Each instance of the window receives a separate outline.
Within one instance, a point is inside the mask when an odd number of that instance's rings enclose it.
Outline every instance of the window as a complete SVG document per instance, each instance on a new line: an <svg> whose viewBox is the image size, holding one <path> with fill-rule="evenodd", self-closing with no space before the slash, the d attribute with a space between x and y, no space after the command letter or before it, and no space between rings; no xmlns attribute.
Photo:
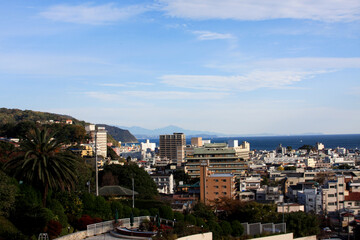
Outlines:
<svg viewBox="0 0 360 240"><path fill-rule="evenodd" d="M226 182L226 179L222 179L223 182Z"/></svg>
<svg viewBox="0 0 360 240"><path fill-rule="evenodd" d="M333 194L328 194L328 197L335 197L335 195Z"/></svg>
<svg viewBox="0 0 360 240"><path fill-rule="evenodd" d="M331 206L335 205L335 203L333 202L329 202L328 205Z"/></svg>
<svg viewBox="0 0 360 240"><path fill-rule="evenodd" d="M222 186L223 188L227 188L227 186L225 185Z"/></svg>
<svg viewBox="0 0 360 240"><path fill-rule="evenodd" d="M224 192L223 191L223 195L226 195L228 193Z"/></svg>
<svg viewBox="0 0 360 240"><path fill-rule="evenodd" d="M215 188L219 188L219 186L214 186Z"/></svg>
<svg viewBox="0 0 360 240"><path fill-rule="evenodd" d="M213 180L216 182L218 182L218 179Z"/></svg>
<svg viewBox="0 0 360 240"><path fill-rule="evenodd" d="M218 192L214 192L216 196L217 195L220 194Z"/></svg>

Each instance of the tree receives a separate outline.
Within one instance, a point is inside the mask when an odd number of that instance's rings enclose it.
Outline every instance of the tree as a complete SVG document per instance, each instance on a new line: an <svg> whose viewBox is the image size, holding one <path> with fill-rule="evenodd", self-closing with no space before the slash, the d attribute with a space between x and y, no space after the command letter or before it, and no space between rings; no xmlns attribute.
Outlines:
<svg viewBox="0 0 360 240"><path fill-rule="evenodd" d="M286 222L287 232L292 232L294 233L294 237L298 238L313 235L315 235L319 233L319 222L316 216L317 215L314 215L302 212L295 212L287 214L286 215Z"/></svg>
<svg viewBox="0 0 360 240"><path fill-rule="evenodd" d="M134 178L134 190L140 194L136 196L142 199L153 199L157 194L157 188L155 183L148 173L143 169L139 167L135 164L130 163L130 164L122 166L118 165L109 165L104 168L104 170L99 173L99 179L102 180L102 176L109 172L118 179L118 181L122 186L127 188L132 189L132 178Z"/></svg>
<svg viewBox="0 0 360 240"><path fill-rule="evenodd" d="M23 155L11 160L5 164L5 168L9 169L17 179L25 181L42 190L43 194L43 198L42 203L45 208L46 204L46 199L49 188L52 189L69 190L73 188L76 181L76 177L74 172L75 162L75 156L69 153L60 151L62 143L53 138L54 133L50 133L49 129L45 128L41 129L36 128L29 131L21 143L21 150Z"/></svg>
<svg viewBox="0 0 360 240"><path fill-rule="evenodd" d="M113 160L118 160L120 158L113 149L112 147L107 146L107 157L109 157Z"/></svg>
<svg viewBox="0 0 360 240"><path fill-rule="evenodd" d="M222 221L220 224L222 231L225 236L231 235L232 231L232 229L231 224L227 221Z"/></svg>
<svg viewBox="0 0 360 240"><path fill-rule="evenodd" d="M16 197L18 190L19 190L17 185L15 185L13 180L4 173L5 172L0 171L0 215L7 216L9 215L11 209L13 209L15 203Z"/></svg>
<svg viewBox="0 0 360 240"><path fill-rule="evenodd" d="M244 232L244 228L242 224L241 225L240 221L236 220L234 220L231 225L232 225L232 235L236 237L240 237L243 233Z"/></svg>
<svg viewBox="0 0 360 240"><path fill-rule="evenodd" d="M172 210L170 206L164 205L159 208L160 217L163 218L171 220L174 219L174 215Z"/></svg>

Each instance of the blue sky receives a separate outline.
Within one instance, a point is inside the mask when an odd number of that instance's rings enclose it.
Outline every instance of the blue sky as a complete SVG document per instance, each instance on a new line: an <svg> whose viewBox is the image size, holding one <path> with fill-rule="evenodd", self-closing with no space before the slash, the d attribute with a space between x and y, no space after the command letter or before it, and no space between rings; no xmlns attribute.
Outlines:
<svg viewBox="0 0 360 240"><path fill-rule="evenodd" d="M194 130L202 130L233 134L253 134L266 133L283 134L320 133L335 134L360 132L360 0L317 0L222 0L94 1L57 1L13 0L0 2L0 59L1 107L26 109L66 114L85 121L125 126L139 126L152 129L172 125Z"/></svg>

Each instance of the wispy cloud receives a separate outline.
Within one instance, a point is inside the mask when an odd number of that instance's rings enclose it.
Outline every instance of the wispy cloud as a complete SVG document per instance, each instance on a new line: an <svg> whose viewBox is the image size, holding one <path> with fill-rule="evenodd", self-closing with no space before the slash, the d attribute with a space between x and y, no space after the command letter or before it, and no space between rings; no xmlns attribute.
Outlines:
<svg viewBox="0 0 360 240"><path fill-rule="evenodd" d="M154 85L153 83L145 82L125 82L123 83L103 83L99 84L99 86L110 87L131 87L146 86L150 86Z"/></svg>
<svg viewBox="0 0 360 240"><path fill-rule="evenodd" d="M41 16L54 21L66 22L70 23L85 24L96 25L109 24L118 21L127 19L143 13L149 10L149 7L142 5L135 5L123 7L119 7L112 3L108 3L110 4L98 5L85 4L79 5L60 5L52 6L46 10L40 13Z"/></svg>
<svg viewBox="0 0 360 240"><path fill-rule="evenodd" d="M331 70L344 69L360 69L360 58L356 58L316 57L302 57L300 58L288 58L266 59L259 60L251 62L243 63L231 63L227 64L221 63L216 63L206 64L205 66L209 68L220 69L226 71L235 72L240 69L244 69L244 67L252 69L265 69L274 71L275 70L277 71L285 69L289 70L306 71L327 71Z"/></svg>
<svg viewBox="0 0 360 240"><path fill-rule="evenodd" d="M330 22L341 22L356 21L360 20L360 1L356 0L338 1L340 0L319 0L315 1L309 0L287 0L289 1L275 0L224 0L220 1L216 0L159 0L163 5L163 9L169 16L176 17L202 20L207 19L224 19L247 20L285 19L307 19Z"/></svg>
<svg viewBox="0 0 360 240"><path fill-rule="evenodd" d="M126 85L125 84L115 83L102 83L104 84L99 84L99 86L112 87L125 87Z"/></svg>
<svg viewBox="0 0 360 240"><path fill-rule="evenodd" d="M235 37L231 34L227 34L219 33L208 31L192 31L192 33L196 35L198 40L208 40L229 39L235 39Z"/></svg>
<svg viewBox="0 0 360 240"><path fill-rule="evenodd" d="M109 93L105 92L96 92L92 91L90 92L83 92L86 96L104 101L119 101L125 99L140 99L163 100L195 100L218 99L222 99L230 94L226 92L216 92L216 95L212 92L197 92L175 91L122 91Z"/></svg>
<svg viewBox="0 0 360 240"><path fill-rule="evenodd" d="M216 91L250 91L262 88L279 89L292 87L293 84L312 77L316 74L319 74L323 72L312 72L290 71L256 71L243 75L226 76L206 75L165 75L160 78L162 82L171 86L176 87Z"/></svg>

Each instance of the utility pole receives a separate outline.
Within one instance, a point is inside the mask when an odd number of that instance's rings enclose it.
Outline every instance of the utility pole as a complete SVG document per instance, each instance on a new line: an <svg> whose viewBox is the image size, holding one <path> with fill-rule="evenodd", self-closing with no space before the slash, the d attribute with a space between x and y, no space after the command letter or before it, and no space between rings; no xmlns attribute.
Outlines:
<svg viewBox="0 0 360 240"><path fill-rule="evenodd" d="M134 178L132 178L132 208L134 208Z"/></svg>
<svg viewBox="0 0 360 240"><path fill-rule="evenodd" d="M95 162L96 178L96 196L100 195L99 194L98 189L98 162L97 147L97 131L95 126Z"/></svg>

